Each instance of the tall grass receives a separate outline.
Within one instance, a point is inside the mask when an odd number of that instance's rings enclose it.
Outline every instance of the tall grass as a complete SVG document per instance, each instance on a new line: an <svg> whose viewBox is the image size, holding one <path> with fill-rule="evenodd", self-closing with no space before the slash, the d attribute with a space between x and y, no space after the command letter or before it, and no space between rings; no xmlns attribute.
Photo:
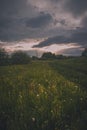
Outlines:
<svg viewBox="0 0 87 130"><path fill-rule="evenodd" d="M87 124L86 126L87 118L87 98L86 81L86 77L87 77L86 73L82 72L82 67L81 69L81 73L78 69L79 63L81 59L79 59L79 62L75 64L76 66L73 65L73 60L71 61L50 61L52 62L46 61L37 61L33 62L28 65L17 65L0 67L0 121L0 130L87 130ZM84 66L82 63L83 68L87 71L86 67L86 63L84 59ZM81 89L83 84L85 84L85 89ZM72 66L73 71L69 71L71 66ZM78 75L80 79L78 81ZM72 77L70 76L73 75Z"/></svg>

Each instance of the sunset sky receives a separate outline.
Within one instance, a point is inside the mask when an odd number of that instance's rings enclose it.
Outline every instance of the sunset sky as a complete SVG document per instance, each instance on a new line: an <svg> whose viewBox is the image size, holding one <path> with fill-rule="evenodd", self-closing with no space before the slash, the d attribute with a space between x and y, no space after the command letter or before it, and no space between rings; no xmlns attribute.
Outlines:
<svg viewBox="0 0 87 130"><path fill-rule="evenodd" d="M11 52L15 50L22 50L26 51L31 55L36 55L40 56L43 52L50 51L57 54L72 55L77 55L75 56L81 55L82 50L87 47L87 0L0 0L0 47L4 47L9 52Z"/></svg>

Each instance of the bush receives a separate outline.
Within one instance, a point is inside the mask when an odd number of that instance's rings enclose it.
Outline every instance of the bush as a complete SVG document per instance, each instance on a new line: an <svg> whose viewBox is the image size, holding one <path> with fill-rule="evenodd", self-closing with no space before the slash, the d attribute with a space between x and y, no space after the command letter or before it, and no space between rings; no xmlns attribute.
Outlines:
<svg viewBox="0 0 87 130"><path fill-rule="evenodd" d="M8 57L8 55L6 51L4 50L6 49L0 48L0 65L7 65L9 60Z"/></svg>
<svg viewBox="0 0 87 130"><path fill-rule="evenodd" d="M86 47L82 53L82 56L87 56L87 49Z"/></svg>
<svg viewBox="0 0 87 130"><path fill-rule="evenodd" d="M19 51L17 51L13 53L11 57L11 63L14 64L26 64L30 62L30 58L25 52Z"/></svg>
<svg viewBox="0 0 87 130"><path fill-rule="evenodd" d="M55 59L56 58L55 54L54 54L50 52L46 52L45 54L44 52L41 58L44 59Z"/></svg>

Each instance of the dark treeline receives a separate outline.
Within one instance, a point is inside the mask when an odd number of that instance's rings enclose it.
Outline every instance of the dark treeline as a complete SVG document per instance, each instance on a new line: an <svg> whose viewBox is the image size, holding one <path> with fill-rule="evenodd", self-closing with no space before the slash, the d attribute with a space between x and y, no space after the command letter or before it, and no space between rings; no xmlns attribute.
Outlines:
<svg viewBox="0 0 87 130"><path fill-rule="evenodd" d="M0 48L0 65L8 65L9 63L9 57L7 52L2 48Z"/></svg>
<svg viewBox="0 0 87 130"><path fill-rule="evenodd" d="M82 56L87 56L87 49L86 47L82 53Z"/></svg>
<svg viewBox="0 0 87 130"><path fill-rule="evenodd" d="M40 58L44 60L49 59L64 59L68 57L61 55L54 55L56 54L49 52L45 52L47 53L43 53L42 57Z"/></svg>
<svg viewBox="0 0 87 130"><path fill-rule="evenodd" d="M2 65L6 65L19 64L25 64L29 63L31 58L30 59L29 55L26 55L28 54L22 51L17 51L13 52L10 56L5 50L6 49L0 48L0 67Z"/></svg>
<svg viewBox="0 0 87 130"><path fill-rule="evenodd" d="M6 49L0 48L0 66L5 65L20 64L26 64L30 63L31 60L46 60L59 59L63 59L74 58L76 57L71 56L57 55L53 54L55 53L47 52L43 53L43 55L39 58L35 56L30 57L26 52L22 51L16 51L9 55L5 50ZM87 56L87 49L84 49L83 53L82 51L82 56Z"/></svg>
<svg viewBox="0 0 87 130"><path fill-rule="evenodd" d="M64 59L71 58L75 58L75 56L70 56L58 55L54 55L56 54L49 52L45 52L47 53L43 53L42 57L40 58L44 60L49 59ZM81 56L83 57L87 57L87 48L85 48L82 53Z"/></svg>

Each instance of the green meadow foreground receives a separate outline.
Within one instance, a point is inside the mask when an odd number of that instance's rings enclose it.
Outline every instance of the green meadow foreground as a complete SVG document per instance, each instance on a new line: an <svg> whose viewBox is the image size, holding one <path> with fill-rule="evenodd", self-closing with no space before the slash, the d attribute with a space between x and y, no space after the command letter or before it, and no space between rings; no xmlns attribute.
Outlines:
<svg viewBox="0 0 87 130"><path fill-rule="evenodd" d="M0 130L87 130L87 58L77 58L73 59L70 59L46 61L33 61L30 63L26 65L21 65L1 66L0 69Z"/></svg>

